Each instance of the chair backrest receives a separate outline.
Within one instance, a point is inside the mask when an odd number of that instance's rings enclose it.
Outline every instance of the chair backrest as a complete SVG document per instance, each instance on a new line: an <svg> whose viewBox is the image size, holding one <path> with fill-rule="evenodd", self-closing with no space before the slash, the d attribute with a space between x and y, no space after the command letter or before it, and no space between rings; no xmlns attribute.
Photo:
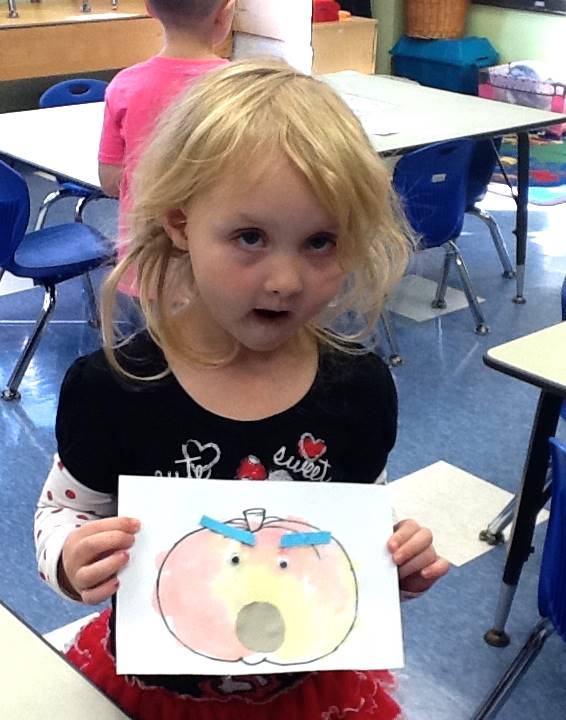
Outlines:
<svg viewBox="0 0 566 720"><path fill-rule="evenodd" d="M468 139L435 144L406 154L398 162L394 171L393 184L400 197L406 216L416 233L421 236L421 244L425 247L435 247L457 238L461 231L465 215L467 186L473 142Z"/></svg>
<svg viewBox="0 0 566 720"><path fill-rule="evenodd" d="M0 267L10 271L15 252L26 232L30 211L30 201L27 185L23 177L16 171L5 163L0 160Z"/></svg>
<svg viewBox="0 0 566 720"><path fill-rule="evenodd" d="M497 152L501 146L502 138L497 138L493 140L486 140L474 141L474 145L471 158L467 192L467 207L471 207L483 199L497 163Z"/></svg>
<svg viewBox="0 0 566 720"><path fill-rule="evenodd" d="M552 476L552 485L550 515L545 540L539 580L538 597L539 612L542 616L550 619L561 638L566 642L566 481L566 446L556 438L551 438Z"/></svg>
<svg viewBox="0 0 566 720"><path fill-rule="evenodd" d="M44 108L86 103L103 101L105 93L108 83L101 80L86 78L79 78L59 82L47 89L41 96L39 102L39 107Z"/></svg>

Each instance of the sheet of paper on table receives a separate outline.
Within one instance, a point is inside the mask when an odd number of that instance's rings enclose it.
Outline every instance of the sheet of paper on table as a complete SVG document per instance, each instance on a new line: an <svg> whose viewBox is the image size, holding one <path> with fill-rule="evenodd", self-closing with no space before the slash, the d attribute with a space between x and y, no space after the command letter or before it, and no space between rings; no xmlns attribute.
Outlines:
<svg viewBox="0 0 566 720"><path fill-rule="evenodd" d="M372 99L349 93L341 93L341 96L361 122L365 130L368 135L374 135L385 136L399 133L401 130L401 121L394 105L385 101Z"/></svg>
<svg viewBox="0 0 566 720"><path fill-rule="evenodd" d="M117 665L119 673L160 674L246 675L324 669L375 669L401 667L403 654L397 572L385 544L392 531L392 510L386 486L308 482L269 482L121 476L119 486L119 514L140 518L141 525L126 568L121 572L117 603Z"/></svg>

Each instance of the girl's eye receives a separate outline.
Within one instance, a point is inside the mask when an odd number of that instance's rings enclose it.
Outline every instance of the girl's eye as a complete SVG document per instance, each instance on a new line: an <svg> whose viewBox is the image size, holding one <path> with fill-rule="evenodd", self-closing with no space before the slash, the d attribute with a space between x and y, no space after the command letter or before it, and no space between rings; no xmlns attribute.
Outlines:
<svg viewBox="0 0 566 720"><path fill-rule="evenodd" d="M287 559L285 558L279 558L278 560L278 564L279 568L284 569L286 569L287 568L289 564Z"/></svg>
<svg viewBox="0 0 566 720"><path fill-rule="evenodd" d="M236 239L240 246L246 249L254 249L263 247L264 242L262 233L259 230L251 229L239 232Z"/></svg>
<svg viewBox="0 0 566 720"><path fill-rule="evenodd" d="M308 241L310 249L319 252L328 251L336 247L336 237L332 235L328 234L319 234L311 237Z"/></svg>
<svg viewBox="0 0 566 720"><path fill-rule="evenodd" d="M230 563L235 566L240 564L241 560L239 555L235 553L235 554L232 555L230 559Z"/></svg>

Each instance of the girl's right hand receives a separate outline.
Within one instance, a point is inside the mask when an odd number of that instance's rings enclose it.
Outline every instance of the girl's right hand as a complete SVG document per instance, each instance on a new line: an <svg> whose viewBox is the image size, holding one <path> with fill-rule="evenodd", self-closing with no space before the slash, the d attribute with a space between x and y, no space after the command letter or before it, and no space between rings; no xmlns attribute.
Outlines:
<svg viewBox="0 0 566 720"><path fill-rule="evenodd" d="M133 544L141 523L137 519L125 517L111 517L87 522L70 533L65 541L59 564L59 583L64 590L86 604L97 604L109 598L116 592L119 582L116 574L127 564L129 557L128 551Z"/></svg>

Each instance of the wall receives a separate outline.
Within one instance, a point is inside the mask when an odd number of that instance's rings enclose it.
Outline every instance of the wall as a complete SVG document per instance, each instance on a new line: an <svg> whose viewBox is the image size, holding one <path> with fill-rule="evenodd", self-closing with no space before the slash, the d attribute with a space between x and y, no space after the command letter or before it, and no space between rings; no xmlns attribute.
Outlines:
<svg viewBox="0 0 566 720"><path fill-rule="evenodd" d="M471 5L466 28L466 35L476 35L488 38L501 55L501 62L507 62L520 59L537 59L566 69L566 17L562 16ZM390 72L389 50L395 43L402 33L403 17L403 0L373 0L373 12L379 23L379 39L377 72L384 73Z"/></svg>
<svg viewBox="0 0 566 720"><path fill-rule="evenodd" d="M403 19L403 0L372 0L373 15L378 21L377 73L390 73L390 58L389 51L402 33Z"/></svg>
<svg viewBox="0 0 566 720"><path fill-rule="evenodd" d="M522 59L532 59L544 61L562 68L563 73L566 66L566 16L511 10L473 5L468 13L467 34L488 37L501 56L502 63Z"/></svg>

